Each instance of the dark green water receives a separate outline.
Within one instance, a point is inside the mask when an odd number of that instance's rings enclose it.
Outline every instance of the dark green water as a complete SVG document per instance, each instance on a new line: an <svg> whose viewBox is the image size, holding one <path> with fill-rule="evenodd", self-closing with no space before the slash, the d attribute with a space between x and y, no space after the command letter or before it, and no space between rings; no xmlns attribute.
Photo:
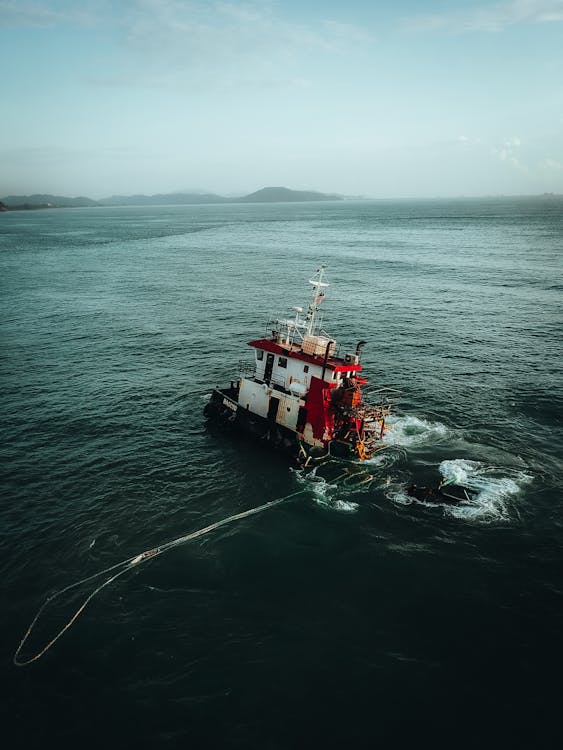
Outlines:
<svg viewBox="0 0 563 750"><path fill-rule="evenodd" d="M2 406L0 541L3 599L0 633L5 684L3 732L7 747L68 746L232 748L371 747L560 747L563 734L559 714L563 627L562 378L561 374L563 205L554 199L485 201L341 203L58 210L0 215ZM299 476L280 457L245 441L231 441L206 431L201 413L211 386L228 383L250 352L245 342L264 333L266 320L308 300L308 279L321 260L329 267L324 327L348 349L365 338L363 365L372 385L392 385L403 392L389 434L390 448L370 465L375 480L356 489ZM302 497L173 551L130 573L98 596L62 640L39 662L22 670L11 665L12 654L46 593L176 536L301 488ZM474 502L458 508L430 507L408 501L403 489L413 478L422 485L443 476L459 478L478 493ZM27 652L42 647L79 603L70 597L54 606L34 632Z"/></svg>

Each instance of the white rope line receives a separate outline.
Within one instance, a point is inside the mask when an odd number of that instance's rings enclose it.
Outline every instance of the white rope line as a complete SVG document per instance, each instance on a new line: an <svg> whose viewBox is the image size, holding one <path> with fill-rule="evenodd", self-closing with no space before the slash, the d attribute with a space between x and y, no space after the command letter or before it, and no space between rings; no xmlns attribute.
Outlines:
<svg viewBox="0 0 563 750"><path fill-rule="evenodd" d="M158 556L171 549L194 539L205 535L221 527L231 523L267 510L306 492L308 490L302 490L242 512L230 516L196 531L180 537L153 548L82 579L61 589L48 596L37 612L20 643L13 657L13 663L20 667L28 665L38 660L51 649L54 645L72 625L84 610L90 601L103 589L132 568ZM120 568L121 569L98 586L89 594L72 616L51 640L39 651L31 657L24 660L19 658L22 649L43 612L51 602L67 592L85 583Z"/></svg>

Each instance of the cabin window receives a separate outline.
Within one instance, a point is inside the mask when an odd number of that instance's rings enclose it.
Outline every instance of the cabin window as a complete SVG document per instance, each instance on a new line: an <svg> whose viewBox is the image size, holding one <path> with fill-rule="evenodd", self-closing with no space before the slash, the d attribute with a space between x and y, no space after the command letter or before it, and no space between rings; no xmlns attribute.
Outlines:
<svg viewBox="0 0 563 750"><path fill-rule="evenodd" d="M306 365L304 367L304 373L307 373L309 371L309 367L310 366Z"/></svg>
<svg viewBox="0 0 563 750"><path fill-rule="evenodd" d="M283 357L279 357L278 359L278 363L279 367L284 368L288 367L287 366L287 358Z"/></svg>
<svg viewBox="0 0 563 750"><path fill-rule="evenodd" d="M264 356L264 351L262 350L257 350L256 353L256 357L258 361L259 361L263 360Z"/></svg>

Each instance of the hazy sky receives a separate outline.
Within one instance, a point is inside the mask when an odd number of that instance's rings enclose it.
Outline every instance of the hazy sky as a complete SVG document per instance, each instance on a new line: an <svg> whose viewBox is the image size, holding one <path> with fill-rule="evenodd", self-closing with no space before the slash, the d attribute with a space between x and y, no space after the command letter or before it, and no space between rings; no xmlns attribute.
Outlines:
<svg viewBox="0 0 563 750"><path fill-rule="evenodd" d="M116 193L148 193L195 189L224 193L244 193L268 185L385 197L435 196L563 192L563 0L397 0L393 2L354 0L205 1L195 0L0 0L0 195L40 192L101 197Z"/></svg>

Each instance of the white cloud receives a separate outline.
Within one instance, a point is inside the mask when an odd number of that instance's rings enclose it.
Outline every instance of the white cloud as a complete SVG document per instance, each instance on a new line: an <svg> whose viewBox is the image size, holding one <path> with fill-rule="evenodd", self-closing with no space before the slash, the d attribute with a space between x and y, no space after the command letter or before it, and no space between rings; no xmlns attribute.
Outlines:
<svg viewBox="0 0 563 750"><path fill-rule="evenodd" d="M504 143L505 148L510 149L512 149L517 148L521 146L521 140L518 136L514 136L511 138L507 139Z"/></svg>
<svg viewBox="0 0 563 750"><path fill-rule="evenodd" d="M95 13L86 7L77 7L75 3L29 2L25 0L21 1L9 0L0 0L0 27L49 27L59 25L76 25L83 26L92 24L95 19Z"/></svg>
<svg viewBox="0 0 563 750"><path fill-rule="evenodd" d="M547 158L540 162L540 167L550 170L557 170L555 171L563 170L563 162L551 158Z"/></svg>
<svg viewBox="0 0 563 750"><path fill-rule="evenodd" d="M514 135L513 137L506 139L500 147L493 147L491 150L492 154L502 161L523 172L528 172L528 168L522 163L516 154L522 143L521 139Z"/></svg>
<svg viewBox="0 0 563 750"><path fill-rule="evenodd" d="M269 3L245 4L230 2L181 2L177 0L134 0L126 14L127 24L131 26L130 38L138 42L153 43L167 42L175 46L181 43L185 54L202 53L222 55L234 52L241 53L259 50L266 55L284 50L289 57L299 50L313 48L336 51L340 46L364 37L361 31L350 25L334 23L328 19L310 26L287 21L279 14L275 14Z"/></svg>
<svg viewBox="0 0 563 750"><path fill-rule="evenodd" d="M158 82L163 86L189 83L191 87L205 87L211 84L227 88L248 84L260 88L264 86L304 89L312 85L313 77L309 69L312 61L322 67L321 60L346 57L369 38L364 31L352 25L335 22L328 18L311 23L296 22L283 15L283 7L265 2L207 2L203 0L133 0L126 6L120 6L120 25L123 41L131 51L142 56L142 63L131 72L120 70L122 81L131 76Z"/></svg>
<svg viewBox="0 0 563 750"><path fill-rule="evenodd" d="M481 139L478 137L471 137L464 135L459 135L455 140L460 144L467 146L476 145L481 145Z"/></svg>
<svg viewBox="0 0 563 750"><path fill-rule="evenodd" d="M509 0L489 5L483 5L464 11L456 11L439 14L422 14L406 19L405 23L408 28L420 31L428 31L441 30L460 33L481 31L488 32L497 32L519 23L538 23L559 22L563 21L563 0Z"/></svg>
<svg viewBox="0 0 563 750"><path fill-rule="evenodd" d="M126 42L144 53L155 53L164 65L199 64L210 65L246 61L267 67L269 60L282 64L302 57L303 53L338 54L345 53L369 37L364 30L354 25L335 21L328 16L317 18L314 23L293 21L284 11L283 5L263 0L240 2L236 0L131 0L117 4L107 0L86 0L79 5L69 0L0 0L0 26L47 27L62 25L89 25L96 22L106 27L120 29ZM284 78L282 70L279 77Z"/></svg>

